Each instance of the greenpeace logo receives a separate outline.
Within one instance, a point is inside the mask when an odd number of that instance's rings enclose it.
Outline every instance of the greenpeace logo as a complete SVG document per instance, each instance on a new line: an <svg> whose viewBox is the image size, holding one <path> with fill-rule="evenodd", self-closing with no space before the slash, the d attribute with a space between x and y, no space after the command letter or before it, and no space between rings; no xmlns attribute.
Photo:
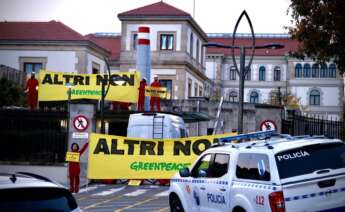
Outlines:
<svg viewBox="0 0 345 212"><path fill-rule="evenodd" d="M285 160L290 160L292 159L306 157L311 155L308 152L304 151L301 150L301 151L296 152L288 154L280 155L277 156L278 161Z"/></svg>

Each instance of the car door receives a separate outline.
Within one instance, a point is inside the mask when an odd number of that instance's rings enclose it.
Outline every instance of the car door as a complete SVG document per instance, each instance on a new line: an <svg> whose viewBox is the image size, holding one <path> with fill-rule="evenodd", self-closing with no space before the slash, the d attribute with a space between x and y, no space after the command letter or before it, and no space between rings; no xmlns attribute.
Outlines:
<svg viewBox="0 0 345 212"><path fill-rule="evenodd" d="M198 161L191 171L191 200L191 204L192 206L191 211L200 211L202 207L206 206L203 204L207 204L207 201L205 193L206 185L207 181L207 177L210 171L210 165L213 158L213 154L204 154Z"/></svg>
<svg viewBox="0 0 345 212"><path fill-rule="evenodd" d="M230 189L229 182L229 173L228 175L230 155L223 153L216 153L214 156L211 164L207 182L205 185L205 189L202 194L202 198L205 197L205 204L201 204L201 211L229 211L229 200L230 202L229 193L229 187Z"/></svg>

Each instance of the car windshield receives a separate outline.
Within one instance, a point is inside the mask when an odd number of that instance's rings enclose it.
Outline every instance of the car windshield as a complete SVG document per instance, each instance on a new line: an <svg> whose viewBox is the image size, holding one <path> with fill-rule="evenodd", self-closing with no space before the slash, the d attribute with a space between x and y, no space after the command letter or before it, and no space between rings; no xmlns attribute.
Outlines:
<svg viewBox="0 0 345 212"><path fill-rule="evenodd" d="M327 144L318 144L306 146L278 153L275 157L277 164L280 178L282 179L312 173L319 170L330 169L336 169L345 168L345 144L341 143L329 143Z"/></svg>
<svg viewBox="0 0 345 212"><path fill-rule="evenodd" d="M27 212L48 211L58 211L65 212L73 210L77 208L76 202L74 198L69 191L61 188L14 188L12 189L6 189L0 190L0 211L14 211L18 212L23 211Z"/></svg>

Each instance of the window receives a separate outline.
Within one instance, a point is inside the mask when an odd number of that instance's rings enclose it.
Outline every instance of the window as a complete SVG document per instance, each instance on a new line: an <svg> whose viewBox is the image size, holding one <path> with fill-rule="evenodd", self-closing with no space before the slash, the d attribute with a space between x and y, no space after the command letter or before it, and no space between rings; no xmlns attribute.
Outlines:
<svg viewBox="0 0 345 212"><path fill-rule="evenodd" d="M190 35L190 54L193 58L194 49L193 48L193 43L194 45L193 41L194 43L193 34L192 32Z"/></svg>
<svg viewBox="0 0 345 212"><path fill-rule="evenodd" d="M198 94L198 85L196 82L194 85L194 96L197 96Z"/></svg>
<svg viewBox="0 0 345 212"><path fill-rule="evenodd" d="M231 91L229 95L229 98L230 102L238 102L238 96L236 91Z"/></svg>
<svg viewBox="0 0 345 212"><path fill-rule="evenodd" d="M160 37L160 50L173 50L174 39L174 35L172 34L161 34Z"/></svg>
<svg viewBox="0 0 345 212"><path fill-rule="evenodd" d="M199 61L199 56L200 54L199 55L200 50L199 47L200 49L200 44L198 39L196 42L196 60Z"/></svg>
<svg viewBox="0 0 345 212"><path fill-rule="evenodd" d="M230 69L230 80L236 80L236 76L237 74L236 68L233 66L231 66Z"/></svg>
<svg viewBox="0 0 345 212"><path fill-rule="evenodd" d="M291 177L299 176L313 173L318 170L323 170L327 169L336 170L341 168L345 169L345 144L341 143L333 143L329 144L323 143L325 144L319 144L306 146L282 152L275 155L275 157L280 178L283 179ZM289 155L293 155L299 153L300 157L289 157Z"/></svg>
<svg viewBox="0 0 345 212"><path fill-rule="evenodd" d="M309 78L311 74L310 71L311 73L311 68L309 64L307 62L305 65L304 63L303 72L303 77L305 78Z"/></svg>
<svg viewBox="0 0 345 212"><path fill-rule="evenodd" d="M226 154L216 154L214 160L213 164L211 166L211 170L210 177L218 178L224 176L228 171L228 167L229 163L230 155Z"/></svg>
<svg viewBox="0 0 345 212"><path fill-rule="evenodd" d="M42 68L42 66L43 68L42 63L24 63L24 71L26 74L30 74L31 72L35 72L36 74L39 73L39 72Z"/></svg>
<svg viewBox="0 0 345 212"><path fill-rule="evenodd" d="M333 62L331 65L330 63L329 70L329 77L334 78L336 78L336 66Z"/></svg>
<svg viewBox="0 0 345 212"><path fill-rule="evenodd" d="M313 64L312 67L312 77L315 78L319 78L319 65L317 64Z"/></svg>
<svg viewBox="0 0 345 212"><path fill-rule="evenodd" d="M190 79L188 79L188 97L191 97L192 87L192 80Z"/></svg>
<svg viewBox="0 0 345 212"><path fill-rule="evenodd" d="M259 81L265 81L265 67L263 66L262 65L259 69Z"/></svg>
<svg viewBox="0 0 345 212"><path fill-rule="evenodd" d="M274 69L274 81L280 81L281 79L281 70L279 66L276 66Z"/></svg>
<svg viewBox="0 0 345 212"><path fill-rule="evenodd" d="M301 78L302 76L302 66L299 62L297 65L296 63L295 70L295 78Z"/></svg>
<svg viewBox="0 0 345 212"><path fill-rule="evenodd" d="M321 64L320 75L321 78L327 78L328 76L328 69L326 64Z"/></svg>
<svg viewBox="0 0 345 212"><path fill-rule="evenodd" d="M161 87L166 87L167 89L167 99L172 99L172 80L159 80L159 82L161 85Z"/></svg>
<svg viewBox="0 0 345 212"><path fill-rule="evenodd" d="M247 75L246 73L245 80L246 80L250 81L251 79L251 68L250 67L246 67L246 70L248 70Z"/></svg>
<svg viewBox="0 0 345 212"><path fill-rule="evenodd" d="M268 156L263 154L243 153L239 155L236 170L236 177L238 178L254 180L269 181L270 181L270 176L269 163Z"/></svg>
<svg viewBox="0 0 345 212"><path fill-rule="evenodd" d="M259 97L258 92L254 91L253 90L250 94L250 103L259 103Z"/></svg>
<svg viewBox="0 0 345 212"><path fill-rule="evenodd" d="M320 105L320 92L317 90L312 90L310 93L310 105Z"/></svg>
<svg viewBox="0 0 345 212"><path fill-rule="evenodd" d="M199 95L201 98L202 95L202 91L203 89L200 85L199 88Z"/></svg>
<svg viewBox="0 0 345 212"><path fill-rule="evenodd" d="M138 35L139 34L135 33L133 34L132 35L132 49L135 50L136 50L137 45L137 41Z"/></svg>
<svg viewBox="0 0 345 212"><path fill-rule="evenodd" d="M206 175L205 177L209 177L210 175L209 166L210 168L211 158L211 154L206 154L208 155L205 155L201 158L199 160L195 166L192 170L191 172L191 176L195 178L199 177L200 171L204 171Z"/></svg>
<svg viewBox="0 0 345 212"><path fill-rule="evenodd" d="M92 62L92 74L99 74L100 72L100 65L98 63Z"/></svg>

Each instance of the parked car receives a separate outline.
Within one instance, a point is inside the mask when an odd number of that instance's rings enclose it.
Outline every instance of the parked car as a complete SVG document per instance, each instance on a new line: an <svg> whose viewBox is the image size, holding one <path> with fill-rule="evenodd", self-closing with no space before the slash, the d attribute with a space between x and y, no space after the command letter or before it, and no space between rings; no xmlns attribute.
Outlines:
<svg viewBox="0 0 345 212"><path fill-rule="evenodd" d="M76 202L76 201L70 191L61 185L45 177L29 173L17 173L13 174L0 174L0 212L14 211L19 212L23 211L27 212L46 211L63 211L65 212L70 211L77 212L81 211Z"/></svg>
<svg viewBox="0 0 345 212"><path fill-rule="evenodd" d="M205 151L190 169L186 168L181 170L171 181L169 200L171 211L217 211L248 212L271 211L275 212L318 211L345 211L345 143L339 140L308 136L304 137L295 137L284 135L280 135L267 139L235 144L221 144Z"/></svg>

